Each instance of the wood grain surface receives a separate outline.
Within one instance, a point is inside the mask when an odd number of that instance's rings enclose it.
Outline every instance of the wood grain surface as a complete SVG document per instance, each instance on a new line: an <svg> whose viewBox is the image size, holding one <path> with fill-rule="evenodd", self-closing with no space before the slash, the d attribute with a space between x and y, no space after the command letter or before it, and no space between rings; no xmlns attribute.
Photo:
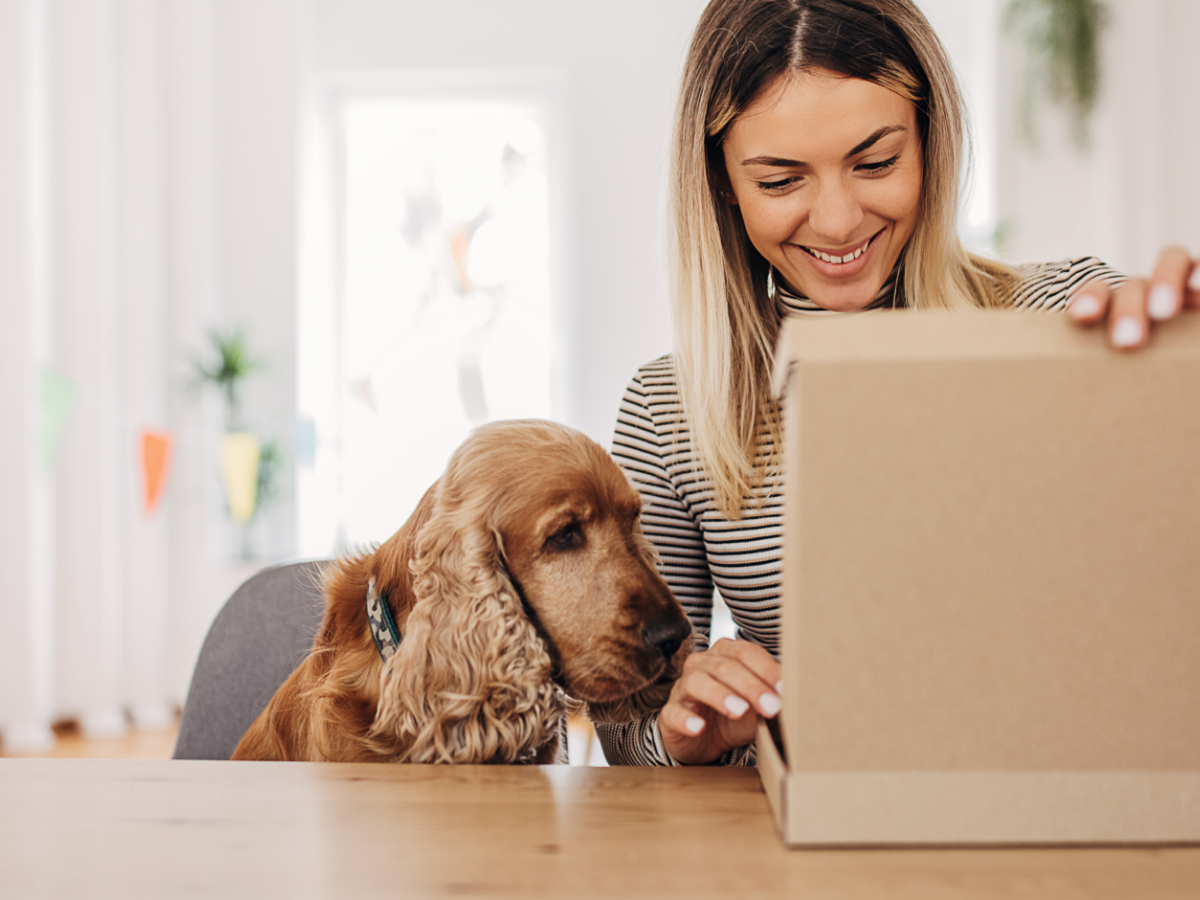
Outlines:
<svg viewBox="0 0 1200 900"><path fill-rule="evenodd" d="M754 769L648 769L565 767L455 767L172 761L26 760L0 759L0 897L7 898L356 898L396 897L605 898L813 897L942 900L946 898L1122 898L1200 898L1200 848L787 851L782 847Z"/></svg>

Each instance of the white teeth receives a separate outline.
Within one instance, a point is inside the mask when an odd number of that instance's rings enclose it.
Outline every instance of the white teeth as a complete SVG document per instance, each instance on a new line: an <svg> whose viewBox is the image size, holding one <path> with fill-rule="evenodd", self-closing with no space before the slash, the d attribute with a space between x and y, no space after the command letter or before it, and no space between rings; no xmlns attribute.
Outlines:
<svg viewBox="0 0 1200 900"><path fill-rule="evenodd" d="M821 251L808 248L803 248L808 252L815 257L829 263L838 264L844 264L860 257L870 242L868 242L853 252L844 256L839 257L831 256Z"/></svg>

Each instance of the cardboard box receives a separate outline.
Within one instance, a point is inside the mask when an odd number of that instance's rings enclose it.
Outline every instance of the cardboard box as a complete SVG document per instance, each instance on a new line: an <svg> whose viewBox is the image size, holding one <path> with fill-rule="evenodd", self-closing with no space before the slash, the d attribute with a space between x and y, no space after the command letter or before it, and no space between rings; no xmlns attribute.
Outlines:
<svg viewBox="0 0 1200 900"><path fill-rule="evenodd" d="M1062 316L1011 312L892 312L790 320L782 336L775 383L784 403L786 477L782 649L784 707L778 728L760 727L757 756L764 786L787 845L1200 842L1200 313L1157 329L1143 353L1110 351L1101 332L1077 329Z"/></svg>

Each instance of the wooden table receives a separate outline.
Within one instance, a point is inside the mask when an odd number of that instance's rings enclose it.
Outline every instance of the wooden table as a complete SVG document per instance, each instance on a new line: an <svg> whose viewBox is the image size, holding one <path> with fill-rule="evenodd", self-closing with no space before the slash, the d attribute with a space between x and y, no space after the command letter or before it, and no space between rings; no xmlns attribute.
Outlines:
<svg viewBox="0 0 1200 900"><path fill-rule="evenodd" d="M456 767L176 761L0 760L0 898L104 898L331 898L361 900L378 897L605 898L811 897L934 900L953 898L1175 898L1200 899L1200 848L787 851L780 845L755 770Z"/></svg>

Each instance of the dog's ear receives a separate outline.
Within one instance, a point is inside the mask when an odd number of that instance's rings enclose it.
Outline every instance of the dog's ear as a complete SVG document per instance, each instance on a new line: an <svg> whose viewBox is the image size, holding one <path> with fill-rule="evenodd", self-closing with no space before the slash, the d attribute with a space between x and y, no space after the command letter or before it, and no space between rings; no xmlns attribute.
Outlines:
<svg viewBox="0 0 1200 900"><path fill-rule="evenodd" d="M546 647L523 612L520 599L503 567L499 536L479 509L448 508L440 501L417 537L412 567L414 603L399 651L384 669L382 695L372 733L374 741L393 743L397 761L420 763L521 762L555 733L561 711L551 679L552 663Z"/></svg>

